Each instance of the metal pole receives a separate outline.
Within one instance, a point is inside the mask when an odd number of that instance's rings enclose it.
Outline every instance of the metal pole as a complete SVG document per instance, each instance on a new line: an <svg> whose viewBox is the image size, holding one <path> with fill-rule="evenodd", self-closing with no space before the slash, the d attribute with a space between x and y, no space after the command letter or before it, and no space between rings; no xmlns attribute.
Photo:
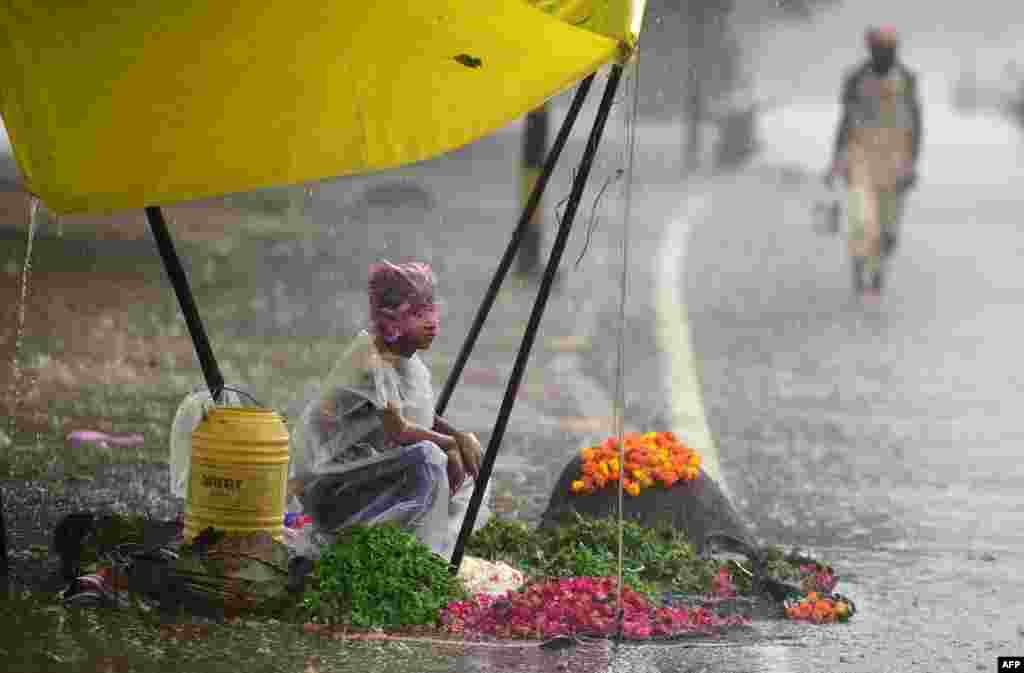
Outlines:
<svg viewBox="0 0 1024 673"><path fill-rule="evenodd" d="M201 320L184 271L176 252L160 207L146 207L145 212L168 276L176 294L193 342L206 382L215 401L219 401L224 385L224 380L213 353Z"/></svg>
<svg viewBox="0 0 1024 673"><path fill-rule="evenodd" d="M519 248L555 167L593 82L594 74L582 81L578 87L566 117L529 198L512 237L500 262L450 374L436 404L436 415L443 415L498 293Z"/></svg>
<svg viewBox="0 0 1024 673"><path fill-rule="evenodd" d="M704 6L695 0L689 0L686 11L683 15L687 25L688 43L687 47L688 69L688 138L684 161L684 174L688 175L697 171L700 165L702 132L701 125L705 118L704 104L703 79L707 74L704 65L706 57L703 38L704 18Z"/></svg>
<svg viewBox="0 0 1024 673"><path fill-rule="evenodd" d="M521 171L521 196L524 206L532 192L535 184L543 168L548 137L548 123L549 113L548 104L546 103L539 108L527 114L524 136ZM522 275L535 277L541 269L542 225L541 209L537 208L530 219L518 257L518 272Z"/></svg>
<svg viewBox="0 0 1024 673"><path fill-rule="evenodd" d="M616 92L622 76L623 66L616 63L612 68L594 124L587 143L557 235L523 339L483 461L477 481L451 558L451 573L457 573L486 489L529 357L560 261L566 247L573 220L581 200Z"/></svg>
<svg viewBox="0 0 1024 673"><path fill-rule="evenodd" d="M5 489L0 488L0 578L6 585L9 574L9 570L7 550L7 536L5 520L5 516L3 498L3 490Z"/></svg>

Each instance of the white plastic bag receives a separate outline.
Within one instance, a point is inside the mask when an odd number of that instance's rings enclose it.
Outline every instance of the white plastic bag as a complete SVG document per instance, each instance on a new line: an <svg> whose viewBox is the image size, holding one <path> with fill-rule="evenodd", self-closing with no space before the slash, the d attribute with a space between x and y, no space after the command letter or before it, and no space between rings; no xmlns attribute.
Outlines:
<svg viewBox="0 0 1024 673"><path fill-rule="evenodd" d="M505 596L508 592L517 591L525 584L526 578L522 572L503 562L493 562L467 555L463 557L458 575L471 596L482 594L493 596Z"/></svg>
<svg viewBox="0 0 1024 673"><path fill-rule="evenodd" d="M187 497L192 451L192 434L202 420L207 410L215 405L207 386L198 386L194 392L186 396L178 408L171 426L169 469L170 489L173 496L183 499ZM252 402L233 390L224 389L220 406L252 406ZM239 386L231 386L239 390L245 390Z"/></svg>
<svg viewBox="0 0 1024 673"><path fill-rule="evenodd" d="M456 493L450 499L448 512L446 553L442 555L450 559L455 544L464 521L475 486L475 482L469 477ZM473 525L473 532L480 530L489 520L493 516L490 506L493 496L492 483L488 482L478 513Z"/></svg>

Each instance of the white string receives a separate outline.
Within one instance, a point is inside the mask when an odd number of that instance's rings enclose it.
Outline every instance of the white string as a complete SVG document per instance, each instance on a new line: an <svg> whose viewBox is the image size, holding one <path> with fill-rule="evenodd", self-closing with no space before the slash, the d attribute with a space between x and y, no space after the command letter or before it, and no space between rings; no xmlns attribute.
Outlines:
<svg viewBox="0 0 1024 673"><path fill-rule="evenodd" d="M630 224L636 136L636 125L638 113L639 65L639 53L635 53L634 58L632 78L632 110L625 117L627 144L625 192L625 203L623 221L622 266L620 285L620 300L616 386L616 409L614 415L615 429L619 439L618 519L618 568L617 597L618 632L621 636L623 616L624 556L624 483L626 474L625 469L625 395L624 384L626 312L628 281L630 238Z"/></svg>

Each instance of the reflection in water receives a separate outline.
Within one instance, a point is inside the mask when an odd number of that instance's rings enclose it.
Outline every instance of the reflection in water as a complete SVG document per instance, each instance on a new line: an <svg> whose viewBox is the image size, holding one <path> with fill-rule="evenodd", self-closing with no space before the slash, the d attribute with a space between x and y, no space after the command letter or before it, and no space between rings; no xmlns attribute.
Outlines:
<svg viewBox="0 0 1024 673"><path fill-rule="evenodd" d="M767 673L787 673L793 670L791 664L791 660L793 648L788 646L772 645L762 645L753 649L756 652L755 659L760 661L762 666L761 670Z"/></svg>
<svg viewBox="0 0 1024 673"><path fill-rule="evenodd" d="M496 673L500 671L537 672L577 671L591 673L607 670L612 661L612 647L608 641L596 641L585 643L577 647L561 651L544 651L535 644L525 644L521 646L475 647L468 648L463 656L451 662L452 670L465 670L474 673Z"/></svg>

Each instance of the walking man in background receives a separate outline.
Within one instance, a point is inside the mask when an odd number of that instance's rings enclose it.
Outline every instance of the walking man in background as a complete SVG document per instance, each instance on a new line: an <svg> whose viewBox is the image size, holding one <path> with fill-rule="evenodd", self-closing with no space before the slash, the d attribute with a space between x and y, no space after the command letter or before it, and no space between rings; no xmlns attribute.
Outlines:
<svg viewBox="0 0 1024 673"><path fill-rule="evenodd" d="M830 184L837 176L845 179L849 193L849 248L853 264L854 291L878 297L883 286L885 260L896 246L907 191L914 186L917 177L916 168L921 145L922 123L916 75L897 59L898 36L894 29L887 28L870 28L865 35L870 58L845 77L841 98L842 112L836 136L832 165L827 178Z"/></svg>

